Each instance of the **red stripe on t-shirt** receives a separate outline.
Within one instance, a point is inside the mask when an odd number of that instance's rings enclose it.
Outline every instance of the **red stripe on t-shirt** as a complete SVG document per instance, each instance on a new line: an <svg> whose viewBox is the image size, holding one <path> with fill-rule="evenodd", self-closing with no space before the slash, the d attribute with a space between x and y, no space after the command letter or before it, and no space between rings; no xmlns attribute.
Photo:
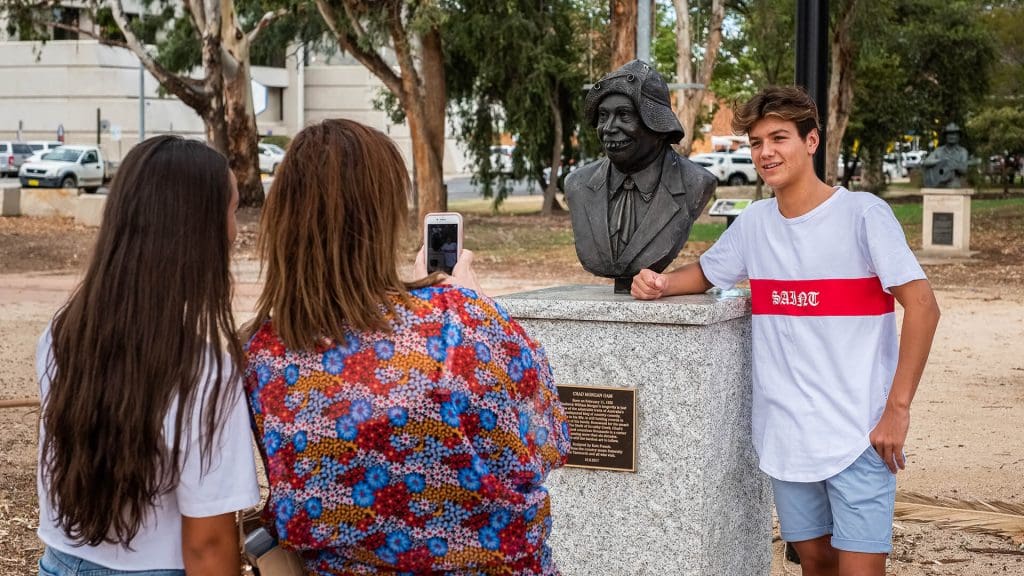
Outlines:
<svg viewBox="0 0 1024 576"><path fill-rule="evenodd" d="M757 315L815 316L867 316L891 313L895 308L893 295L885 293L878 277L846 279L788 280L750 279L752 314Z"/></svg>

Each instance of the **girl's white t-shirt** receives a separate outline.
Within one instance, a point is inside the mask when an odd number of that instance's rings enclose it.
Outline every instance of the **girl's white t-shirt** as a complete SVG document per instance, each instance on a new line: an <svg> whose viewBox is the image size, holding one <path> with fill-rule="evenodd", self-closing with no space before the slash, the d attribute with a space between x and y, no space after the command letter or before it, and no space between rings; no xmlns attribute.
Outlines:
<svg viewBox="0 0 1024 576"><path fill-rule="evenodd" d="M774 198L752 203L699 260L705 277L717 287L728 288L745 279L751 280L753 397L752 434L761 469L773 478L797 483L825 480L846 468L870 445L869 435L883 413L899 355L893 298L888 289L925 277L890 207L875 195L838 188L826 201L804 215L789 219L783 217Z"/></svg>
<svg viewBox="0 0 1024 576"><path fill-rule="evenodd" d="M236 379L232 387L222 389L221 398L232 403L226 409L223 428L214 443L214 451L207 470L203 472L200 455L200 428L203 418L198 398L204 398L207 391L205 384L198 390L190 429L184 429L179 483L172 491L163 494L128 549L119 544L101 544L97 546L77 546L57 525L41 472L37 476L40 517L38 536L47 546L109 568L128 571L183 569L181 524L183 516L199 518L234 512L256 505L260 499L254 461L250 422L241 381ZM39 340L36 355L36 367L41 397L45 401L49 390L51 378L49 371L52 347L52 337L49 327ZM173 438L176 409L174 401L165 419L163 436L170 442ZM40 447L45 432L40 425ZM225 358L225 367L229 366L230 359Z"/></svg>

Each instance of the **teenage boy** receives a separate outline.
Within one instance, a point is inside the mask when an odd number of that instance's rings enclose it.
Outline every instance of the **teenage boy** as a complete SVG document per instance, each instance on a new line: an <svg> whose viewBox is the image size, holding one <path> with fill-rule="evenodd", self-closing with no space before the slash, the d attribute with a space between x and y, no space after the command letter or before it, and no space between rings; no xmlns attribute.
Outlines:
<svg viewBox="0 0 1024 576"><path fill-rule="evenodd" d="M714 286L728 288L745 279L750 280L753 341L753 399L752 434L761 469L771 477L782 536L798 550L804 575L883 576L891 539L897 470L905 468L904 444L909 427L909 408L924 368L940 313L929 284L889 206L875 196L826 185L815 174L811 160L820 143L817 108L804 91L794 87L773 87L764 89L736 111L733 130L749 136L753 160L761 177L774 191L776 197L751 204L699 260L665 275L645 269L635 276L630 291L639 299L703 292ZM897 343L894 298L905 309L901 335Z"/></svg>

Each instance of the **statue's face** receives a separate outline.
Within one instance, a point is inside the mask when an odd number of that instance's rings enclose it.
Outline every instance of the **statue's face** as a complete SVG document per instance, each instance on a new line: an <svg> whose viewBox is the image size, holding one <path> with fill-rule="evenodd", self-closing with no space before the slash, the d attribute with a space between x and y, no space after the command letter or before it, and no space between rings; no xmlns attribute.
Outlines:
<svg viewBox="0 0 1024 576"><path fill-rule="evenodd" d="M954 131L946 133L945 142L948 145L958 145L960 137L960 133Z"/></svg>
<svg viewBox="0 0 1024 576"><path fill-rule="evenodd" d="M620 170L627 173L633 173L645 167L657 157L661 150L664 136L650 130L643 122L631 99L623 94L610 94L603 99L598 106L597 123L597 131L604 150L610 161Z"/></svg>

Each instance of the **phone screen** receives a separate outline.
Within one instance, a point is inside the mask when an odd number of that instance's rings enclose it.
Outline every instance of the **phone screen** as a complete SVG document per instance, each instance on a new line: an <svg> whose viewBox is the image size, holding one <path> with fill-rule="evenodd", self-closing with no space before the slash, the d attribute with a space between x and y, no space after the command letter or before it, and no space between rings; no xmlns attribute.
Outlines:
<svg viewBox="0 0 1024 576"><path fill-rule="evenodd" d="M451 275L458 258L458 224L428 224L427 234L428 238L427 249L427 268L428 274L438 270Z"/></svg>

